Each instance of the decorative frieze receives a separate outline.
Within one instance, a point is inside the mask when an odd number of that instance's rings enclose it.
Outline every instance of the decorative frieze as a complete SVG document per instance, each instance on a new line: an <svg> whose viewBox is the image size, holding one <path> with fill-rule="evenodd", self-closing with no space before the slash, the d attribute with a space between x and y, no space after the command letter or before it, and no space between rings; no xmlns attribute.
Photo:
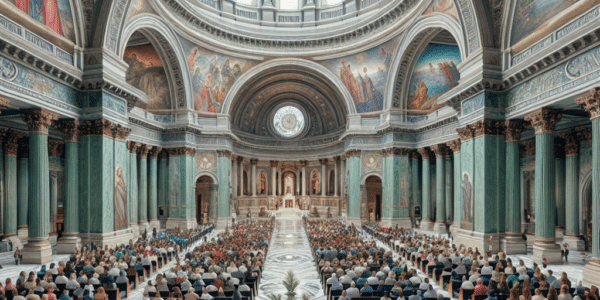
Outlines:
<svg viewBox="0 0 600 300"><path fill-rule="evenodd" d="M575 98L575 102L581 105L590 115L590 119L594 119L600 116L600 87L596 87L591 90L587 93L579 97Z"/></svg>
<svg viewBox="0 0 600 300"><path fill-rule="evenodd" d="M48 140L48 153L49 157L59 157L61 156L64 149L64 143L58 140Z"/></svg>
<svg viewBox="0 0 600 300"><path fill-rule="evenodd" d="M382 155L385 157L398 156L408 156L411 152L409 149L392 147L394 148L383 149L382 151Z"/></svg>
<svg viewBox="0 0 600 300"><path fill-rule="evenodd" d="M509 120L505 122L505 141L507 142L520 141L523 130L524 132L525 126L525 122L521 120Z"/></svg>
<svg viewBox="0 0 600 300"><path fill-rule="evenodd" d="M578 155L579 152L580 142L579 136L577 131L573 130L570 131L560 136L563 139L564 143L565 156L569 156Z"/></svg>
<svg viewBox="0 0 600 300"><path fill-rule="evenodd" d="M433 159L433 154L428 147L424 147L417 150L420 155L421 155L422 159L426 160L430 160Z"/></svg>
<svg viewBox="0 0 600 300"><path fill-rule="evenodd" d="M489 135L496 136L503 135L504 131L504 124L505 123L487 119L483 119L470 125L474 131L474 137L476 138L485 135Z"/></svg>
<svg viewBox="0 0 600 300"><path fill-rule="evenodd" d="M535 129L535 133L537 134L554 131L557 123L561 121L562 113L556 110L543 108L535 111L526 115L524 118L528 123L529 121Z"/></svg>
<svg viewBox="0 0 600 300"><path fill-rule="evenodd" d="M79 130L82 136L105 136L110 138L114 137L113 133L113 129L115 126L113 123L105 119L99 119L97 120L89 120L81 122Z"/></svg>
<svg viewBox="0 0 600 300"><path fill-rule="evenodd" d="M7 132L6 130L5 138L3 144L4 155L7 156L17 156L18 150L18 144L20 137L21 139L21 134L11 129L10 128Z"/></svg>
<svg viewBox="0 0 600 300"><path fill-rule="evenodd" d="M346 151L346 153L345 153L347 157L348 158L358 156L362 155L361 154L361 150L357 149L354 149Z"/></svg>
<svg viewBox="0 0 600 300"><path fill-rule="evenodd" d="M455 153L460 152L461 148L461 143L460 139L456 139L448 142L445 144Z"/></svg>
<svg viewBox="0 0 600 300"><path fill-rule="evenodd" d="M458 128L455 130L459 133L460 139L463 142L471 139L474 138L475 131L472 125L466 125L466 126Z"/></svg>
<svg viewBox="0 0 600 300"><path fill-rule="evenodd" d="M79 137L80 130L79 129L80 125L79 121L75 119L71 120L62 119L54 122L54 123L57 128L63 135L63 140L66 142L77 142Z"/></svg>
<svg viewBox="0 0 600 300"><path fill-rule="evenodd" d="M33 110L21 110L21 117L28 127L31 133L39 133L48 134L48 127L51 126L54 120L57 120L57 115L48 111L44 109L37 109Z"/></svg>

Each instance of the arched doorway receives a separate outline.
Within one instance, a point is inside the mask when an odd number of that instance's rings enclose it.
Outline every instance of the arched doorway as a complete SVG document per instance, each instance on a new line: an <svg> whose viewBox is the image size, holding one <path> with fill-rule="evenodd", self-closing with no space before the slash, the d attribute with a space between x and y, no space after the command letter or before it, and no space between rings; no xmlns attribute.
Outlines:
<svg viewBox="0 0 600 300"><path fill-rule="evenodd" d="M367 207L368 215L367 217L369 222L378 222L381 220L382 196L382 183L381 179L377 176L372 175L368 177L365 182L367 193Z"/></svg>
<svg viewBox="0 0 600 300"><path fill-rule="evenodd" d="M213 184L213 179L209 176L204 175L198 178L196 182L196 219L199 224L205 224L209 222L208 217L210 214L210 209L214 209L210 207L211 197L211 188Z"/></svg>

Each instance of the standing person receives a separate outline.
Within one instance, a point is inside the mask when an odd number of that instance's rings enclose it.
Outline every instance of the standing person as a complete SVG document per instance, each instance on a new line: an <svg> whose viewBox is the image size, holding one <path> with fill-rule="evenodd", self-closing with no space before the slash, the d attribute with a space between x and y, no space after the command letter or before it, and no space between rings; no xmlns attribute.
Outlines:
<svg viewBox="0 0 600 300"><path fill-rule="evenodd" d="M19 248L17 247L14 254L15 263L16 265L20 265L20 262L22 258L22 254Z"/></svg>
<svg viewBox="0 0 600 300"><path fill-rule="evenodd" d="M566 243L565 242L563 246L564 248L564 255L565 263L568 264L569 247L570 246Z"/></svg>

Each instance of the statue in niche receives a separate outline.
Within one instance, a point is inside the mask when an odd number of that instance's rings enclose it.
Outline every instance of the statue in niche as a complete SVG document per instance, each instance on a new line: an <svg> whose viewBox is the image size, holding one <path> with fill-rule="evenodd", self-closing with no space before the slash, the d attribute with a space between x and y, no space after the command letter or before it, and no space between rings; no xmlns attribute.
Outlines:
<svg viewBox="0 0 600 300"><path fill-rule="evenodd" d="M315 171L313 171L311 175L311 191L313 195L315 195L319 193L320 189L320 182L318 173Z"/></svg>
<svg viewBox="0 0 600 300"><path fill-rule="evenodd" d="M462 186L463 195L463 220L467 222L472 222L473 220L472 203L473 205L472 198L472 184L468 173L464 171L463 176Z"/></svg>
<svg viewBox="0 0 600 300"><path fill-rule="evenodd" d="M114 196L114 211L115 215L114 220L114 231L121 230L127 228L127 191L124 179L122 167L118 164L116 167L115 179Z"/></svg>
<svg viewBox="0 0 600 300"><path fill-rule="evenodd" d="M291 174L286 174L284 181L285 189L285 195L292 194L293 194L293 190L294 184L293 179Z"/></svg>
<svg viewBox="0 0 600 300"><path fill-rule="evenodd" d="M267 182L267 178L266 173L262 172L259 173L258 189L258 193L261 194L265 194L266 192Z"/></svg>

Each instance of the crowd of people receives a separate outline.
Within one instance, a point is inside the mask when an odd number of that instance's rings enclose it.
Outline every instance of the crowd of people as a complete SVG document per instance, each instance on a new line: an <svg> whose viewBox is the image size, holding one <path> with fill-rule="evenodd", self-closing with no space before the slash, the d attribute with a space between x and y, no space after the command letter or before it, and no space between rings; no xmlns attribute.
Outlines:
<svg viewBox="0 0 600 300"><path fill-rule="evenodd" d="M186 246L207 236L213 229L214 225L205 225L192 230L181 230L177 229L169 231L167 235L155 231L151 233L145 231L138 240L130 240L128 244L122 244L115 247L99 247L93 244L88 244L77 250L70 256L68 260L50 264L48 269L43 264L39 272L20 272L19 277L13 282L10 277L5 280L4 285L0 284L0 299L17 300L54 300L87 299L105 300L117 298L117 294L125 294L159 269L171 261L179 259L179 253L185 250Z"/></svg>

